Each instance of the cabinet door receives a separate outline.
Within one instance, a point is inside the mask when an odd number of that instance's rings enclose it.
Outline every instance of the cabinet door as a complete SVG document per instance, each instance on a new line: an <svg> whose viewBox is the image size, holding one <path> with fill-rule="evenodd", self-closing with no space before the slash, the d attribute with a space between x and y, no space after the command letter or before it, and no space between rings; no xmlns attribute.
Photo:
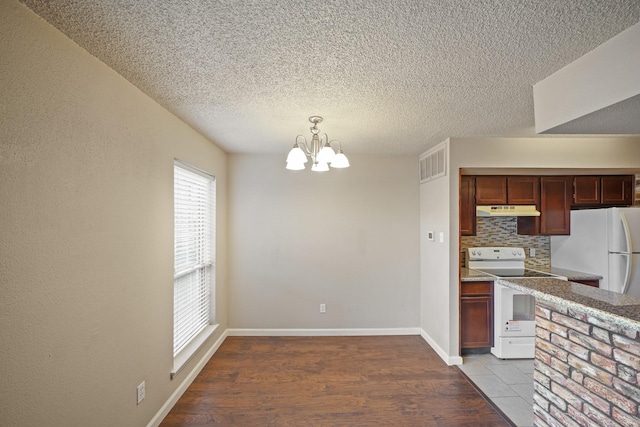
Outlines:
<svg viewBox="0 0 640 427"><path fill-rule="evenodd" d="M602 176L602 204L610 206L630 206L633 204L634 182L634 175L626 175L622 176Z"/></svg>
<svg viewBox="0 0 640 427"><path fill-rule="evenodd" d="M493 346L492 301L492 296L484 296L480 297L461 297L461 348L483 348Z"/></svg>
<svg viewBox="0 0 640 427"><path fill-rule="evenodd" d="M540 177L541 185L541 199L540 208L541 212L540 223L540 234L547 235L570 235L570 209L572 198L572 178L564 176L556 177L545 177Z"/></svg>
<svg viewBox="0 0 640 427"><path fill-rule="evenodd" d="M507 203L507 176L476 176L476 205L502 205Z"/></svg>
<svg viewBox="0 0 640 427"><path fill-rule="evenodd" d="M507 203L517 205L536 205L539 200L539 178L530 176L511 176L507 178Z"/></svg>
<svg viewBox="0 0 640 427"><path fill-rule="evenodd" d="M598 206L601 202L601 192L600 185L601 181L600 176L575 176L573 186L574 184L573 206Z"/></svg>
<svg viewBox="0 0 640 427"><path fill-rule="evenodd" d="M460 234L468 236L469 235L476 235L476 222L475 199L475 180L473 176L461 176L460 185L460 200L459 204L460 226Z"/></svg>

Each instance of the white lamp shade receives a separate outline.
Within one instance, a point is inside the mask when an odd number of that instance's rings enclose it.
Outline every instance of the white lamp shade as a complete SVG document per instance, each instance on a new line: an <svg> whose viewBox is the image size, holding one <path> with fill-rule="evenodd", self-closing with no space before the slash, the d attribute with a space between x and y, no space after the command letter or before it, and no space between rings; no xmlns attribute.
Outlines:
<svg viewBox="0 0 640 427"><path fill-rule="evenodd" d="M331 167L334 168L346 168L350 166L349 162L347 158L341 150L335 155L335 157L333 161L332 160Z"/></svg>
<svg viewBox="0 0 640 427"><path fill-rule="evenodd" d="M303 164L307 162L308 160L306 155L302 149L296 144L291 150L288 155L287 158L287 163L299 163Z"/></svg>
<svg viewBox="0 0 640 427"><path fill-rule="evenodd" d="M318 154L317 158L317 162L330 163L334 160L336 154L335 153L333 149L327 144L322 148Z"/></svg>
<svg viewBox="0 0 640 427"><path fill-rule="evenodd" d="M305 169L304 162L287 162L287 164L286 169L291 170L297 171L298 170L303 170Z"/></svg>
<svg viewBox="0 0 640 427"><path fill-rule="evenodd" d="M328 171L329 169L328 164L324 162L317 162L315 163L314 163L311 169L313 171L321 172Z"/></svg>

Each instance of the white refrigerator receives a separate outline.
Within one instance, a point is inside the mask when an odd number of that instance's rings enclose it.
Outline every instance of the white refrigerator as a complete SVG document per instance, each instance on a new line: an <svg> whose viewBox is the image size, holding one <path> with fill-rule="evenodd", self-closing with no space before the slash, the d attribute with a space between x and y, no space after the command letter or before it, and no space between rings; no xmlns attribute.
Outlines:
<svg viewBox="0 0 640 427"><path fill-rule="evenodd" d="M599 275L603 277L600 283L600 288L620 293L624 293L640 297L640 208L609 208L605 209L572 210L571 215L570 236L550 236L551 256L551 266L561 268Z"/></svg>

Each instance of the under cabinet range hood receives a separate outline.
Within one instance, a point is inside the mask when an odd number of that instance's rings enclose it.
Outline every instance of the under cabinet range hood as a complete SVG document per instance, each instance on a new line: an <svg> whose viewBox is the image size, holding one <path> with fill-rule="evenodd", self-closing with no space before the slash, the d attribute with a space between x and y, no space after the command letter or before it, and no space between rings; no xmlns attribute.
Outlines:
<svg viewBox="0 0 640 427"><path fill-rule="evenodd" d="M540 216L540 212L537 210L535 205L492 205L488 206L476 206L476 215L479 217L491 217L514 216Z"/></svg>

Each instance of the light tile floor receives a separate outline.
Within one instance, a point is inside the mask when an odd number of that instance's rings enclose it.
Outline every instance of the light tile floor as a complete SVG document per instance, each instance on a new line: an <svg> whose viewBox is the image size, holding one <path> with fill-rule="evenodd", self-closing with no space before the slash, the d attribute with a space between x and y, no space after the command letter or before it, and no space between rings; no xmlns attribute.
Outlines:
<svg viewBox="0 0 640 427"><path fill-rule="evenodd" d="M528 427L533 425L533 379L534 363L532 359L501 360L490 354L464 356L463 363L459 367L480 390L518 427Z"/></svg>

